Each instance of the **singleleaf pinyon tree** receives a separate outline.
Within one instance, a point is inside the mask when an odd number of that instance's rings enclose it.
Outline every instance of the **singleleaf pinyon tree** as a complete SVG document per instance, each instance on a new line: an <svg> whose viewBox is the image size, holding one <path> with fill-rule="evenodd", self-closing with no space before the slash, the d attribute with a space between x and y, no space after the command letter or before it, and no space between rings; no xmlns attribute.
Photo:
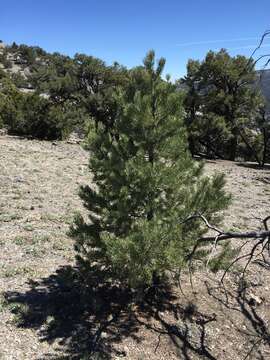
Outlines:
<svg viewBox="0 0 270 360"><path fill-rule="evenodd" d="M93 174L94 185L82 187L80 194L89 213L89 222L78 216L70 232L75 239L75 247L77 251L77 258L81 271L92 284L99 283L101 274L108 281L117 282L135 289L142 289L165 279L169 272L184 267L187 261L187 256L199 237L205 233L205 229L196 219L182 224L182 220L195 213L203 214L216 225L219 220L218 211L224 208L229 202L229 197L224 193L224 177L218 174L211 179L202 176L202 165L193 161L188 151L186 134L183 124L183 109L181 103L181 95L169 81L163 80L161 76L165 63L163 58L156 63L154 51L150 51L144 59L144 66L131 70L129 74L129 86L117 92L118 111L112 131L106 132L101 125L96 132L92 132L90 138L90 169Z"/></svg>
<svg viewBox="0 0 270 360"><path fill-rule="evenodd" d="M202 62L190 60L187 67L187 75L182 81L185 85L187 89L187 95L184 104L187 114L186 122L188 126L189 136L189 140L199 148L202 144L206 149L208 153L212 152L220 157L234 161L239 155L239 144L241 140L250 153L251 159L260 162L255 150L249 140L245 130L251 126L254 116L261 101L260 93L254 85L256 80L256 72L254 66L254 61L242 56L231 57L225 49L222 49L218 52L209 51Z"/></svg>

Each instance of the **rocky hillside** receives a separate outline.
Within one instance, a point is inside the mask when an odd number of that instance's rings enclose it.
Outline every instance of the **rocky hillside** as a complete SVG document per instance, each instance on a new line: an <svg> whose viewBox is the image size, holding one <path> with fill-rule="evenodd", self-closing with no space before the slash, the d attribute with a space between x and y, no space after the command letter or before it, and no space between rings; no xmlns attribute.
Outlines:
<svg viewBox="0 0 270 360"><path fill-rule="evenodd" d="M34 85L31 80L31 76L39 70L43 66L49 65L49 55L45 51L38 47L32 47L25 45L18 45L14 43L11 45L7 45L0 41L0 68L11 77L15 84L20 89L25 92L29 92L34 91Z"/></svg>

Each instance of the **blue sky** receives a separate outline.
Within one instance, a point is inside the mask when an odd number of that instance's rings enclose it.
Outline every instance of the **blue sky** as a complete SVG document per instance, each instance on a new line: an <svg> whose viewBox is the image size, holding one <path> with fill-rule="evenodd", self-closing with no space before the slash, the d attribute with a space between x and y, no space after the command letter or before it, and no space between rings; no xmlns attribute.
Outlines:
<svg viewBox="0 0 270 360"><path fill-rule="evenodd" d="M166 0L162 1L144 0L131 1L127 0L23 0L0 0L0 39L7 43L16 42L31 45L38 45L50 52L57 51L70 55L80 52L99 57L109 64L116 61L129 67L140 64L147 50L154 48L158 57L163 56L167 59L166 72L171 74L174 79L184 75L188 58L202 59L209 49L217 50L223 47L228 49L232 55L241 54L249 56L265 30L270 28L270 0ZM265 42L261 52L270 53L270 36Z"/></svg>

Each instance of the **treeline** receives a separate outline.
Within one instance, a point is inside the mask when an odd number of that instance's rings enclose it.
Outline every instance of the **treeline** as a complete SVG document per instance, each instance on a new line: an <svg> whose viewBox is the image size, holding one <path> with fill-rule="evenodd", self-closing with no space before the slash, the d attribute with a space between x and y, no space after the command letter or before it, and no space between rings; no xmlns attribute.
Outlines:
<svg viewBox="0 0 270 360"><path fill-rule="evenodd" d="M128 70L116 63L109 67L100 59L82 54L76 54L73 58L56 53L50 54L38 47L14 44L2 48L0 60L3 69L0 69L0 123L12 134L31 136L42 139L62 139L68 136L71 132L76 131L84 136L89 132L89 128L96 128L103 123L105 131L110 131L118 112L118 105L115 99L115 90L134 91L131 85L134 74L140 77L142 73L139 67ZM270 161L270 123L264 99L256 83L258 78L252 61L243 56L232 57L224 50L217 52L209 52L203 61L189 60L187 67L187 75L172 85L175 92L183 92L184 99L183 103L185 122L188 133L188 143L192 155L201 155L211 158L215 157L223 159L257 161L261 166Z"/></svg>
<svg viewBox="0 0 270 360"><path fill-rule="evenodd" d="M29 47L14 44L10 47L5 47L1 56L2 69L0 69L0 123L12 134L27 136L31 136L42 139L62 139L66 137L73 131L84 134L88 132L89 124L101 122L105 124L107 129L111 126L113 114L115 112L113 94L115 88L123 86L126 81L127 71L116 63L112 66L107 66L102 60L81 54L77 54L72 58L57 53L49 54L36 47ZM8 60L9 67L5 67Z"/></svg>

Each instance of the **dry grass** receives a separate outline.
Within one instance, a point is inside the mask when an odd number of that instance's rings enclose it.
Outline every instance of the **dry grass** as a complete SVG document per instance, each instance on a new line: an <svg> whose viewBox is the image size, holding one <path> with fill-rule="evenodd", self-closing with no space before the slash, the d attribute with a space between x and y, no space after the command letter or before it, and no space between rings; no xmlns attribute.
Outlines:
<svg viewBox="0 0 270 360"><path fill-rule="evenodd" d="M126 308L115 320L109 306L111 293L103 293L104 299L100 298L100 304L106 304L102 311L98 310L99 304L93 305L93 299L83 299L91 305L91 309L79 302L76 291L76 282L63 290L63 280L71 282L72 274L70 268L74 263L74 255L71 241L66 234L75 211L83 211L78 194L79 185L92 181L87 168L88 154L77 145L25 140L3 135L0 139L0 184L1 188L0 205L1 256L0 269L0 289L3 295L9 294L9 302L4 295L0 299L0 359L93 359L95 355L86 355L91 333L100 334L99 349L104 358L151 359L243 359L256 341L261 348L251 353L250 359L270 359L269 337L267 323L270 319L270 304L269 293L270 279L267 270L253 264L247 276L253 287L244 292L234 284L234 273L227 278L229 303L225 302L224 294L217 281L220 275L211 275L202 271L193 276L195 294L185 274L182 285L185 296L176 288L170 298L166 295L162 304L154 304L150 307L138 308L133 312ZM255 217L263 217L269 214L270 194L270 171L241 166L225 161L210 162L206 163L206 172L211 175L215 171L225 172L227 179L227 189L233 194L233 202L226 214L225 229L254 229L261 225ZM61 295L55 292L61 288ZM102 331L98 332L97 323ZM264 340L258 343L260 336Z"/></svg>

